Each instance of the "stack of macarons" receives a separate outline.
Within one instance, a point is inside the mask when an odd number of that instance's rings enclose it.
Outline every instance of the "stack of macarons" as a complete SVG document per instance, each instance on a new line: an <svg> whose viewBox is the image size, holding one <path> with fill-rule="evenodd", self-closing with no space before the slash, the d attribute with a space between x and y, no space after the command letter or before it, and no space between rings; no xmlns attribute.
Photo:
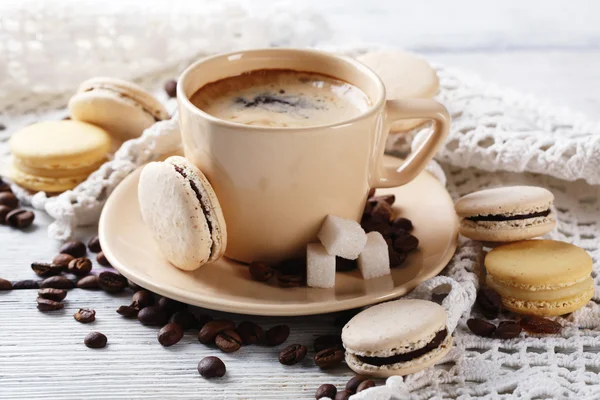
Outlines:
<svg viewBox="0 0 600 400"><path fill-rule="evenodd" d="M158 100L138 86L130 82L109 78L94 78L84 82L69 103L72 120L52 121L42 122L30 125L14 133L9 142L13 160L9 175L15 183L31 191L44 191L50 193L59 193L73 188L82 182L108 159L111 148L125 140L140 136L144 130L157 121L169 118L168 113Z"/></svg>

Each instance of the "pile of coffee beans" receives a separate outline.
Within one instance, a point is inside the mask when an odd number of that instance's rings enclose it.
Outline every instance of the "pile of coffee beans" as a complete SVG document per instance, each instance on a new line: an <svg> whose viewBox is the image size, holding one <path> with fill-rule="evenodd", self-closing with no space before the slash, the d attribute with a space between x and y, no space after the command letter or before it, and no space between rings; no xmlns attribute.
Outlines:
<svg viewBox="0 0 600 400"><path fill-rule="evenodd" d="M347 400L353 395L369 388L376 386L376 382L364 376L356 375L348 381L344 389L345 390L338 391L334 385L330 384L324 384L318 387L314 399L329 398L336 400Z"/></svg>
<svg viewBox="0 0 600 400"><path fill-rule="evenodd" d="M518 317L513 314L503 310L501 296L491 288L487 287L483 287L479 290L476 301L477 309L487 320L494 320L505 314L512 319L500 321L498 325L480 318L472 318L467 321L467 326L473 334L483 337L492 337L500 339L512 339L518 337L524 329L528 333L541 334L556 334L561 331L562 325L556 321L538 316L522 316Z"/></svg>
<svg viewBox="0 0 600 400"><path fill-rule="evenodd" d="M4 225L8 225L14 228L21 229L29 227L33 222L35 218L35 215L32 211L19 208L19 201L12 191L9 185L0 178L0 224Z"/></svg>

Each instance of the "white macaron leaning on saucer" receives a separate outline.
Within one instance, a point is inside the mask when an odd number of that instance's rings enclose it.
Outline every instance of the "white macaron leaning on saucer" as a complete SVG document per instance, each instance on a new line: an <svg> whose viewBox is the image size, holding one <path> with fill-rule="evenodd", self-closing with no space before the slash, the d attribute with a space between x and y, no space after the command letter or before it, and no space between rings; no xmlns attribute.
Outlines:
<svg viewBox="0 0 600 400"><path fill-rule="evenodd" d="M510 186L481 190L464 196L455 203L455 210L460 219L459 231L463 236L476 240L487 242L509 242L530 239L544 235L554 229L556 222L555 216L552 210L554 197L552 193L544 188L532 186Z"/></svg>
<svg viewBox="0 0 600 400"><path fill-rule="evenodd" d="M346 362L353 371L359 374L380 377L411 374L440 362L452 347L452 337L447 328L447 318L445 309L436 303L430 301L415 299L405 299L379 304L360 312L345 325L342 331L342 339L346 352Z"/></svg>
<svg viewBox="0 0 600 400"><path fill-rule="evenodd" d="M190 271L197 269L205 264L218 260L224 254L227 243L226 225L221 208L213 188L200 170L186 159L179 156L172 156L161 162L153 162L146 165L141 172L138 188L138 199L143 220L153 236L161 252L173 265L180 269Z"/></svg>
<svg viewBox="0 0 600 400"><path fill-rule="evenodd" d="M143 130L149 127L158 121L168 119L169 115L167 111L155 97L134 83L118 79L105 77L97 77L85 81L80 85L76 93L70 100L68 106L72 119L87 122L105 129L115 140L124 141L138 137L142 134Z"/></svg>

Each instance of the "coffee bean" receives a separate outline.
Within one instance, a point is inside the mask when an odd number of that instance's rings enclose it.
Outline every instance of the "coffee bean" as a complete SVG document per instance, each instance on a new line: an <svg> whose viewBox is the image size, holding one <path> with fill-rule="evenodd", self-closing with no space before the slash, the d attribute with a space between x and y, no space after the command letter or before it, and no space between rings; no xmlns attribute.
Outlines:
<svg viewBox="0 0 600 400"><path fill-rule="evenodd" d="M20 280L22 281L17 281L12 284L12 288L16 290L21 289L38 289L40 286L38 281L32 280Z"/></svg>
<svg viewBox="0 0 600 400"><path fill-rule="evenodd" d="M51 264L67 268L69 264L74 258L74 257L68 254L65 254L61 253L54 257Z"/></svg>
<svg viewBox="0 0 600 400"><path fill-rule="evenodd" d="M228 329L220 332L216 335L215 340L215 344L222 352L229 353L237 351L241 348L242 341L239 335L232 329Z"/></svg>
<svg viewBox="0 0 600 400"><path fill-rule="evenodd" d="M305 346L298 344L292 344L283 349L279 354L279 362L284 365L292 365L296 364L306 357L307 349Z"/></svg>
<svg viewBox="0 0 600 400"><path fill-rule="evenodd" d="M387 194L385 195L370 197L369 200L370 203L375 204L380 202L384 202L388 204L389 205L393 205L396 199L394 194Z"/></svg>
<svg viewBox="0 0 600 400"><path fill-rule="evenodd" d="M198 365L198 370L201 376L208 379L212 378L221 377L225 375L226 371L226 367L222 360L217 357L209 356L201 360Z"/></svg>
<svg viewBox="0 0 600 400"><path fill-rule="evenodd" d="M12 192L4 191L5 192L0 192L0 205L4 205L12 209L18 208L19 202L17 198Z"/></svg>
<svg viewBox="0 0 600 400"><path fill-rule="evenodd" d="M1 278L0 279L0 291L5 291L12 290L13 288L13 286L11 282L5 279Z"/></svg>
<svg viewBox="0 0 600 400"><path fill-rule="evenodd" d="M302 275L294 275L284 274L278 271L277 276L278 285L283 288L300 287L306 285L306 277Z"/></svg>
<svg viewBox="0 0 600 400"><path fill-rule="evenodd" d="M66 290L71 289L75 287L75 283L69 279L63 276L53 276L48 278L47 278L41 282L40 287L43 288L68 289Z"/></svg>
<svg viewBox="0 0 600 400"><path fill-rule="evenodd" d="M405 236L410 234L409 232L401 228L391 226L391 232L390 237L394 239L396 239L400 237Z"/></svg>
<svg viewBox="0 0 600 400"><path fill-rule="evenodd" d="M139 309L133 306L122 305L117 309L117 313L127 318L137 318L139 313Z"/></svg>
<svg viewBox="0 0 600 400"><path fill-rule="evenodd" d="M407 253L403 252L399 252L397 251L392 247L388 247L389 258L390 264L390 268L397 268L402 266L406 260L407 258Z"/></svg>
<svg viewBox="0 0 600 400"><path fill-rule="evenodd" d="M536 316L523 316L520 320L520 325L522 329L528 332L538 334L556 334L560 332L562 328L562 325L556 321Z"/></svg>
<svg viewBox="0 0 600 400"><path fill-rule="evenodd" d="M97 254L96 259L97 261L101 266L110 267L112 266L106 257L103 251L101 251Z"/></svg>
<svg viewBox="0 0 600 400"><path fill-rule="evenodd" d="M323 350L317 353L314 358L315 363L319 368L324 369L328 369L333 368L341 364L344 358L345 354L344 350L336 348L332 348Z"/></svg>
<svg viewBox="0 0 600 400"><path fill-rule="evenodd" d="M164 84L164 89L167 95L171 98L175 98L176 96L177 81L173 80L169 80Z"/></svg>
<svg viewBox="0 0 600 400"><path fill-rule="evenodd" d="M46 263L33 262L31 265L32 270L39 276L42 277L54 276L59 275L66 269L62 266Z"/></svg>
<svg viewBox="0 0 600 400"><path fill-rule="evenodd" d="M392 233L392 229L389 223L375 220L369 220L361 224L366 233L369 233L375 231L380 233L383 237L390 237Z"/></svg>
<svg viewBox="0 0 600 400"><path fill-rule="evenodd" d="M151 326L164 326L168 320L168 316L164 310L158 306L148 306L139 311L137 316L139 321L144 325Z"/></svg>
<svg viewBox="0 0 600 400"><path fill-rule="evenodd" d="M374 188L370 188L368 191L367 199L368 198L370 198L374 196L376 191L376 189Z"/></svg>
<svg viewBox="0 0 600 400"><path fill-rule="evenodd" d="M513 321L501 321L495 331L494 336L501 339L510 339L515 338L519 336L522 330L520 325Z"/></svg>
<svg viewBox="0 0 600 400"><path fill-rule="evenodd" d="M350 391L354 393L356 392L359 385L363 382L369 379L368 378L368 377L360 375L357 375L353 377L345 384L345 389Z"/></svg>
<svg viewBox="0 0 600 400"><path fill-rule="evenodd" d="M265 337L266 344L269 346L277 346L285 342L289 336L290 332L289 326L285 325L278 325L271 328L266 332Z"/></svg>
<svg viewBox="0 0 600 400"><path fill-rule="evenodd" d="M358 265L356 260L350 260L339 257L336 257L336 271L339 272L343 272L350 271L354 270L358 268Z"/></svg>
<svg viewBox="0 0 600 400"><path fill-rule="evenodd" d="M129 289L130 289L134 292L140 291L141 290L145 290L145 289L129 279L128 280L128 285Z"/></svg>
<svg viewBox="0 0 600 400"><path fill-rule="evenodd" d="M251 276L253 280L263 282L268 280L273 277L274 271L271 267L264 263L260 262L252 262L249 267L249 271Z"/></svg>
<svg viewBox="0 0 600 400"><path fill-rule="evenodd" d="M372 210L371 215L371 220L377 222L384 222L388 224L391 220L393 215L393 210L390 204L385 201L377 201Z"/></svg>
<svg viewBox="0 0 600 400"><path fill-rule="evenodd" d="M334 385L330 384L324 384L318 387L315 395L315 399L318 400L325 397L328 398L333 399L337 393L337 389Z"/></svg>
<svg viewBox="0 0 600 400"><path fill-rule="evenodd" d="M98 280L98 276L94 275L88 275L78 280L77 285L78 288L83 289L95 289L99 288Z"/></svg>
<svg viewBox="0 0 600 400"><path fill-rule="evenodd" d="M343 349L342 340L340 335L323 335L316 338L313 343L314 351L317 353L323 350L331 348L336 348Z"/></svg>
<svg viewBox="0 0 600 400"><path fill-rule="evenodd" d="M177 301L166 297L160 297L158 301L158 306L165 310L165 311L169 316L178 311L185 309L187 305L183 303Z"/></svg>
<svg viewBox="0 0 600 400"><path fill-rule="evenodd" d="M59 310L64 308L64 304L63 303L52 300L39 297L37 299L37 306L38 310L43 312Z"/></svg>
<svg viewBox="0 0 600 400"><path fill-rule="evenodd" d="M98 281L99 287L103 290L108 293L114 293L122 291L127 287L127 279L118 273L109 271L102 271L98 276Z"/></svg>
<svg viewBox="0 0 600 400"><path fill-rule="evenodd" d="M63 300L66 297L67 293L65 290L61 289L48 288L38 289L38 295L39 297L59 302Z"/></svg>
<svg viewBox="0 0 600 400"><path fill-rule="evenodd" d="M250 321L243 321L237 326L236 331L239 335L244 345L250 345L260 343L264 340L265 335L263 329L258 325Z"/></svg>
<svg viewBox="0 0 600 400"><path fill-rule="evenodd" d="M184 334L183 328L179 325L175 323L169 323L162 327L159 331L157 336L159 342L162 346L167 347L174 345L180 341Z"/></svg>
<svg viewBox="0 0 600 400"><path fill-rule="evenodd" d="M182 310L174 313L169 320L170 323L175 323L179 325L183 330L196 329L198 326L198 321L194 314L187 310Z"/></svg>
<svg viewBox="0 0 600 400"><path fill-rule="evenodd" d="M106 346L107 342L107 337L103 334L99 332L91 332L86 335L86 336L84 340L84 344L89 348L97 349L99 348L103 348Z"/></svg>
<svg viewBox="0 0 600 400"><path fill-rule="evenodd" d="M348 400L354 393L347 390L342 391L338 392L337 393L334 398L334 400Z"/></svg>
<svg viewBox="0 0 600 400"><path fill-rule="evenodd" d="M92 263L88 258L84 257L79 257L81 258L76 258L70 261L68 267L68 272L77 276L82 277L87 275L91 272L92 268Z"/></svg>
<svg viewBox="0 0 600 400"><path fill-rule="evenodd" d="M95 316L96 312L92 309L82 308L77 311L74 315L74 319L79 322L82 323L90 323L95 321Z"/></svg>
<svg viewBox="0 0 600 400"><path fill-rule="evenodd" d="M98 253L102 250L98 236L93 236L88 242L87 246L89 250L90 251L94 253Z"/></svg>
<svg viewBox="0 0 600 400"><path fill-rule="evenodd" d="M407 253L417 248L419 244L419 239L414 236L410 234L398 237L394 240L393 246L395 250L399 252L403 252Z"/></svg>
<svg viewBox="0 0 600 400"><path fill-rule="evenodd" d="M356 393L357 393L375 386L375 382L372 380L366 380L362 382L361 382L358 387L357 386Z"/></svg>
<svg viewBox="0 0 600 400"><path fill-rule="evenodd" d="M30 211L22 209L11 210L6 216L5 219L7 224L13 228L22 229L29 227L33 222L35 218L35 214Z"/></svg>
<svg viewBox="0 0 600 400"><path fill-rule="evenodd" d="M59 249L59 253L69 254L75 258L82 257L86 255L86 247L84 243L80 241L70 241L63 244Z"/></svg>
<svg viewBox="0 0 600 400"><path fill-rule="evenodd" d="M155 297L150 291L144 290L140 290L135 293L132 298L132 306L141 309L155 304Z"/></svg>
<svg viewBox="0 0 600 400"><path fill-rule="evenodd" d="M501 296L496 292L492 289L488 287L482 287L479 291L477 295L476 302L479 306L480 310L485 317L489 319L496 319L501 311L502 303Z"/></svg>
<svg viewBox="0 0 600 400"><path fill-rule="evenodd" d="M13 210L11 208L3 205L0 205L0 224L5 224L7 223L6 219L7 215Z"/></svg>
<svg viewBox="0 0 600 400"><path fill-rule="evenodd" d="M414 229L412 221L406 218L400 217L396 218L392 221L392 227L400 229L406 232L410 232Z"/></svg>
<svg viewBox="0 0 600 400"><path fill-rule="evenodd" d="M497 329L495 325L484 320L479 318L472 318L467 321L468 328L476 335L483 337L491 337Z"/></svg>
<svg viewBox="0 0 600 400"><path fill-rule="evenodd" d="M218 320L213 320L205 324L200 330L198 335L198 339L200 343L207 344L213 343L218 333L227 330L232 330L236 327L233 321L220 319Z"/></svg>
<svg viewBox="0 0 600 400"><path fill-rule="evenodd" d="M197 329L200 330L209 322L213 320L213 317L207 314L201 314L197 316L196 317L197 321L198 321L197 325Z"/></svg>

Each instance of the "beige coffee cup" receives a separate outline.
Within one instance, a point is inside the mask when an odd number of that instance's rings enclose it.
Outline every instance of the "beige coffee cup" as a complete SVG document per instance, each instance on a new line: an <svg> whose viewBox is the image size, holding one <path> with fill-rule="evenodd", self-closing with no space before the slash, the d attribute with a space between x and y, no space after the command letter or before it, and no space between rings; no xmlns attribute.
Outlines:
<svg viewBox="0 0 600 400"><path fill-rule="evenodd" d="M432 99L386 100L385 88L380 78L366 66L353 59L313 50L285 49L263 49L236 52L203 59L188 67L179 79L177 94L182 138L185 156L200 168L211 182L222 206L228 233L227 257L243 262L261 261L276 262L305 254L306 243L314 241L325 216L329 214L360 221L369 188L400 186L415 178L432 158L448 133L450 118L444 106ZM361 88L371 99L372 105L366 112L349 120L323 126L296 128L278 128L244 125L221 120L200 110L190 102L190 97L205 84L253 70L276 68L315 72L332 76ZM395 121L415 118L435 120L433 133L408 158L398 170L382 166L384 147L391 124Z"/></svg>

